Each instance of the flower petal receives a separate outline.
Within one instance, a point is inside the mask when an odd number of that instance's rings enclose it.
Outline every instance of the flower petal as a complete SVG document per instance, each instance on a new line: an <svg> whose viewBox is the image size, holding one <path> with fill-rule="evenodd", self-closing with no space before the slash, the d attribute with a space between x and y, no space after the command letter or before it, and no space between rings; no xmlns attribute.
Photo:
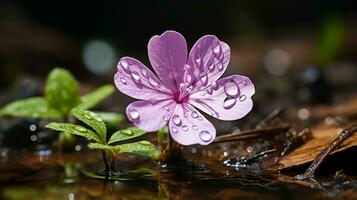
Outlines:
<svg viewBox="0 0 357 200"><path fill-rule="evenodd" d="M216 130L214 126L194 108L188 104L178 104L170 120L169 125L170 133L172 138L177 142L183 145L188 145L197 144L206 145L212 142L216 135Z"/></svg>
<svg viewBox="0 0 357 200"><path fill-rule="evenodd" d="M219 79L225 71L229 63L231 54L229 46L225 43L219 40L216 36L211 35L207 35L200 38L195 44L189 53L188 64L190 68L186 67L187 69L191 69L191 75L196 78L193 84L193 92L201 89L205 87L211 83Z"/></svg>
<svg viewBox="0 0 357 200"><path fill-rule="evenodd" d="M253 103L251 98L255 92L255 89L253 84L248 77L237 75L233 75L217 81L212 84L205 90L194 93L190 97L189 103L193 105L201 110L214 117L223 120L234 120L239 119L243 117L249 113L253 106Z"/></svg>
<svg viewBox="0 0 357 200"><path fill-rule="evenodd" d="M158 130L167 124L175 108L176 104L173 100L146 100L142 101L137 101L132 103L128 105L126 109L126 113L130 121L132 121L134 125L141 129L149 132Z"/></svg>
<svg viewBox="0 0 357 200"><path fill-rule="evenodd" d="M139 61L133 58L129 57L124 57L120 59L120 60L117 66L118 70L114 77L114 81L117 88L123 93L131 97L138 99L146 100L155 99L167 99L172 97L171 91L166 88L156 76L153 72L152 72L143 64Z"/></svg>
<svg viewBox="0 0 357 200"><path fill-rule="evenodd" d="M148 44L148 53L151 64L159 78L167 87L173 91L177 92L179 85L182 81L183 73L184 73L183 68L186 63L187 59L187 46L185 38L179 33L174 31L165 31L161 36L156 35L151 38Z"/></svg>

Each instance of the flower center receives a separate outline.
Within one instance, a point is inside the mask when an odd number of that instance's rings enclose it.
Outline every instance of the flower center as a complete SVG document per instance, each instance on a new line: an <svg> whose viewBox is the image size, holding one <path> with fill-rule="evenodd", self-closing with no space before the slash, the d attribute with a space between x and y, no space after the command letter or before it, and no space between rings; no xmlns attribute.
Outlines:
<svg viewBox="0 0 357 200"><path fill-rule="evenodd" d="M189 98L189 94L183 94L183 93L179 91L175 93L174 96L174 100L179 104L185 103L188 102Z"/></svg>

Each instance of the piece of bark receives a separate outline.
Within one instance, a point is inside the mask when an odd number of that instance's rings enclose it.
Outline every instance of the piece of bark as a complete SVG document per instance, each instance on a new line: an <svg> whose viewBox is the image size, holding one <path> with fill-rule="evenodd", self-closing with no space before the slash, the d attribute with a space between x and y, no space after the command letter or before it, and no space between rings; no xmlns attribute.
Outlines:
<svg viewBox="0 0 357 200"><path fill-rule="evenodd" d="M318 154L336 138L337 138L343 129L344 128L330 128L328 129L312 129L313 138L305 143L305 144L294 150L286 156L281 157L277 164L272 166L270 170L278 170L285 169L291 167L301 165L313 161ZM332 154L346 149L357 145L357 134L352 135L352 136L342 143L340 147L332 152Z"/></svg>

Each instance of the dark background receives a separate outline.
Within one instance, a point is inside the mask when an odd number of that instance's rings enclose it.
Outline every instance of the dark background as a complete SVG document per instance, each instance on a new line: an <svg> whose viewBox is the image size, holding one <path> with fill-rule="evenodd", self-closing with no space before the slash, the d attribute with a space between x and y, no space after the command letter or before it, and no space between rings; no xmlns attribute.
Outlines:
<svg viewBox="0 0 357 200"><path fill-rule="evenodd" d="M95 85L106 83L112 83L117 61L123 56L128 55L137 58L149 66L146 49L148 40L154 35L162 33L166 30L176 30L186 37L190 48L199 37L208 34L214 34L231 46L232 58L226 74L236 73L251 76L257 88L256 102L263 101L267 98L276 104L295 103L322 103L340 101L356 92L357 30L357 3L353 0L329 1L280 1L276 0L270 1L220 1L206 0L184 1L62 1L37 1L15 0L13 1L0 1L0 88L8 88L27 77L44 80L48 72L55 67L63 67L70 70L82 84ZM97 45L87 55L86 50L93 43Z"/></svg>

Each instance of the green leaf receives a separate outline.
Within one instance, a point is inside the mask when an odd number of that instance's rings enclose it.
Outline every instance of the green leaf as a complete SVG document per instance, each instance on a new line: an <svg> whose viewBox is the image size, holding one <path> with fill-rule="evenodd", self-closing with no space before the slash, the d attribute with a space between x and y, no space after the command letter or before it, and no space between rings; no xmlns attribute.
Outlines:
<svg viewBox="0 0 357 200"><path fill-rule="evenodd" d="M108 144L110 144L121 141L130 139L141 136L142 135L146 133L146 132L135 127L130 127L132 128L123 129L116 132L112 134L112 135L109 140Z"/></svg>
<svg viewBox="0 0 357 200"><path fill-rule="evenodd" d="M79 109L85 110L89 109L93 107L99 103L104 99L110 95L114 92L114 87L111 85L105 85L88 94L85 95L80 98L80 103L78 106Z"/></svg>
<svg viewBox="0 0 357 200"><path fill-rule="evenodd" d="M68 123L60 123L52 122L47 125L46 124L46 128L53 129L53 130L65 132L70 133L74 135L81 136L90 139L92 139L97 142L101 142L100 139L98 135L92 131L82 126Z"/></svg>
<svg viewBox="0 0 357 200"><path fill-rule="evenodd" d="M60 111L63 115L67 115L73 107L74 108L80 102L79 89L78 85L76 81L69 71L59 68L55 68L57 69L52 70L49 75L46 82L45 93L46 99L49 105L54 108Z"/></svg>
<svg viewBox="0 0 357 200"><path fill-rule="evenodd" d="M97 143L90 143L88 146L89 148L107 151L118 154L124 153L128 153L150 158L155 160L159 158L160 154L159 152L151 142L144 140L140 141L126 144L116 145L115 146L105 145Z"/></svg>
<svg viewBox="0 0 357 200"><path fill-rule="evenodd" d="M112 127L116 127L123 122L125 118L124 117L122 114L110 112L96 112L103 120L106 124L108 126Z"/></svg>
<svg viewBox="0 0 357 200"><path fill-rule="evenodd" d="M8 116L25 117L36 118L48 118L57 119L62 117L60 112L54 109L49 106L48 105L45 99L41 97L32 97L34 98L29 98L12 102L8 104L0 110L0 117L1 115Z"/></svg>
<svg viewBox="0 0 357 200"><path fill-rule="evenodd" d="M163 144L164 137L165 138L166 138L169 132L168 127L166 126L162 128L157 131L157 140L159 145L162 146Z"/></svg>
<svg viewBox="0 0 357 200"><path fill-rule="evenodd" d="M107 131L106 126L102 119L96 113L88 111L86 111L78 109L73 109L71 112L72 115L92 128L97 132L103 143L106 143L106 133Z"/></svg>

